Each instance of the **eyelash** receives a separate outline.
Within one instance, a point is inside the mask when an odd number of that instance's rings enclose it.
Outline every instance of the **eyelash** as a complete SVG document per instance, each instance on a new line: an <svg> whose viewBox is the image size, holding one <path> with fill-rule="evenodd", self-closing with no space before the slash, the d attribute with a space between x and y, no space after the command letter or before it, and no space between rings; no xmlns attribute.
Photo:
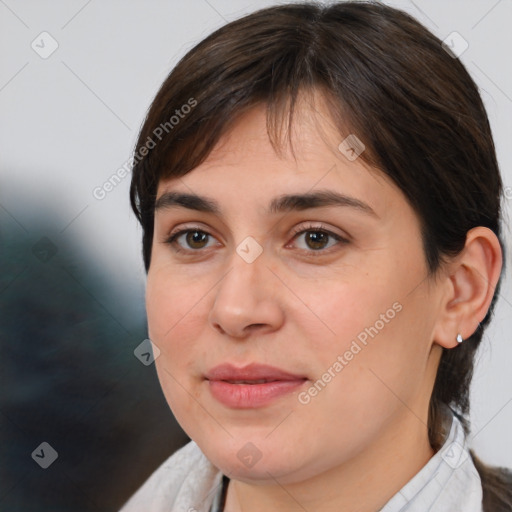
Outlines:
<svg viewBox="0 0 512 512"><path fill-rule="evenodd" d="M180 230L174 233L171 233L169 237L164 241L164 243L171 245L176 253L197 253L201 252L201 249L195 249L186 250L179 246L176 242L177 238L184 234L191 232L196 232L203 233L209 236L213 236L208 233L208 232L201 228L197 226L192 226Z"/></svg>
<svg viewBox="0 0 512 512"><path fill-rule="evenodd" d="M292 231L292 241L296 240L299 235L311 232L318 232L323 233L334 239L338 243L327 249L310 250L302 249L298 249L301 251L306 251L309 256L316 257L328 254L332 251L333 247L340 245L345 245L349 243L349 239L334 233L322 225L317 225L309 223L309 224L299 226ZM197 254L203 251L200 249L184 249L177 244L177 239L182 235L192 232L197 232L205 234L209 237L213 237L211 234L198 226L191 226L171 234L165 241L163 242L172 246L173 250L177 253Z"/></svg>
<svg viewBox="0 0 512 512"><path fill-rule="evenodd" d="M341 245L345 245L349 243L349 240L331 231L325 227L321 224L308 223L295 228L292 232L292 241L294 241L301 235L310 232L314 232L321 233L325 234L334 239L337 243L331 247L326 249L313 250L299 249L307 252L309 256L316 257L331 253L334 247Z"/></svg>

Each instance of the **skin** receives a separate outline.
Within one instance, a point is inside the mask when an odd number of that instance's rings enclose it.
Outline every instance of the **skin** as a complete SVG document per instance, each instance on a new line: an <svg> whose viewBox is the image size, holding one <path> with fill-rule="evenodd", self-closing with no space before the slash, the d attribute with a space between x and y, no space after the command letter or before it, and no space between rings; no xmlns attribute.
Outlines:
<svg viewBox="0 0 512 512"><path fill-rule="evenodd" d="M374 511L381 507L413 477L433 455L427 432L428 406L442 347L457 349L456 333L469 337L486 314L501 267L501 253L495 236L483 227L470 231L465 251L442 268L434 278L428 276L417 216L401 192L380 170L370 168L359 158L351 162L337 149L341 140L320 97L313 113L305 99L298 111L293 124L294 158L288 146L279 157L270 144L266 131L264 107L257 106L240 117L202 164L181 178L160 181L157 198L170 191L197 194L218 202L220 215L177 206L156 210L152 258L148 274L146 301L150 337L162 352L155 362L163 392L178 422L213 464L231 478L225 508L228 512L274 510ZM213 399L203 373L225 361L240 367L255 361L307 376L308 381L299 389L258 409L232 409ZM283 194L311 192L328 189L353 197L371 207L374 214L349 206L330 206L275 214L266 212L270 200ZM350 347L353 341L398 302L400 309L307 405L298 400ZM249 264L235 250L248 235L255 239L264 252ZM170 235L182 229L200 230L210 235L205 242L190 246L184 234L173 245L166 242ZM308 237L320 227L348 240L342 243L329 236L326 248L312 249ZM250 441L262 455L253 467L246 467L236 455Z"/></svg>

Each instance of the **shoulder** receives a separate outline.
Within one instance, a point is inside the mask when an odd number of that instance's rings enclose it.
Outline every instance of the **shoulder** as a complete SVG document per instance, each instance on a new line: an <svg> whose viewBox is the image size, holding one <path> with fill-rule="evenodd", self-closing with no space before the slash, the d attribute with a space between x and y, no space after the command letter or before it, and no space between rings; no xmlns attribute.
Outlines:
<svg viewBox="0 0 512 512"><path fill-rule="evenodd" d="M488 466L485 464L471 451L471 455L476 468L481 478L483 495L483 508L484 512L512 512L512 470L507 468Z"/></svg>
<svg viewBox="0 0 512 512"><path fill-rule="evenodd" d="M486 467L486 476L482 479L483 497L484 511L501 512L512 512L512 470L500 467Z"/></svg>
<svg viewBox="0 0 512 512"><path fill-rule="evenodd" d="M220 483L222 476L220 471L205 456L195 442L191 441L163 462L122 508L120 512L138 512L142 510L154 512L173 510L186 512L194 508L199 512L203 510L208 510L208 497L212 494L212 490Z"/></svg>

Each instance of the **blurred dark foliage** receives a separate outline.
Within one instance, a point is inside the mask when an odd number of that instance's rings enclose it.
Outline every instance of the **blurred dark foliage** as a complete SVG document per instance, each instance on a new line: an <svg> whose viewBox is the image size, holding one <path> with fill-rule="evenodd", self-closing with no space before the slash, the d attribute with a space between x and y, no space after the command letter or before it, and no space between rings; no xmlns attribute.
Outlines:
<svg viewBox="0 0 512 512"><path fill-rule="evenodd" d="M36 228L21 225L4 209L0 208L0 484L0 510L12 512L84 512L117 510L160 463L189 440L176 422L165 401L158 382L154 365L144 366L132 352L147 336L145 319L142 313L127 329L114 315L128 300L120 293L115 304L105 303L104 297L115 296L104 273L93 261L85 261L78 257L70 236L62 237L44 234L54 232L53 224ZM47 442L58 452L58 458L46 469L42 469L31 456L41 442Z"/></svg>

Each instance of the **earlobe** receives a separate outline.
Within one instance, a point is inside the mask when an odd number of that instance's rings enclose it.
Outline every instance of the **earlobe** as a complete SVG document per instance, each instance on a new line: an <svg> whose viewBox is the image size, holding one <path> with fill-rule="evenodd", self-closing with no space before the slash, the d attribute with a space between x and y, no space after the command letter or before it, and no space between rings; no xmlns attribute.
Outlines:
<svg viewBox="0 0 512 512"><path fill-rule="evenodd" d="M448 266L448 272L444 278L445 292L442 298L440 311L434 332L434 342L446 348L454 348L470 337L477 329L480 323L486 315L491 303L500 276L502 265L502 253L500 243L496 236L490 229L480 226L470 230L467 235L464 249Z"/></svg>

